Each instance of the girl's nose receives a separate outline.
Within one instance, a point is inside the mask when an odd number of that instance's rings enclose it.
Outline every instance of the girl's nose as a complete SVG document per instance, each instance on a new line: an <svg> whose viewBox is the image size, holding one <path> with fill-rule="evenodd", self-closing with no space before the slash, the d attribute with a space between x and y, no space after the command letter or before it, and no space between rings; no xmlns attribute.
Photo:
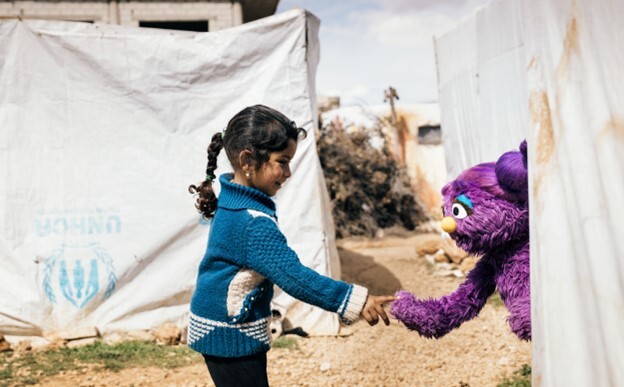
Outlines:
<svg viewBox="0 0 624 387"><path fill-rule="evenodd" d="M442 218L441 225L441 227L445 232L450 233L448 234L453 233L456 229L456 223L455 219L449 216Z"/></svg>

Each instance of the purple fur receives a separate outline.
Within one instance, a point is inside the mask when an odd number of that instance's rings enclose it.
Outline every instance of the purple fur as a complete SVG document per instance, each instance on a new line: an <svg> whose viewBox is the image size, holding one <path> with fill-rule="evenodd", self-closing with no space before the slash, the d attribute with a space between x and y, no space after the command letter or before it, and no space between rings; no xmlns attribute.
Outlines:
<svg viewBox="0 0 624 387"><path fill-rule="evenodd" d="M526 156L526 141L520 145L520 151L507 152L495 163L479 164L461 173L457 179L443 187L443 206L446 214L452 215L453 200L462 194L467 196L473 204L472 213L464 218L456 218L456 230L450 234L460 248L471 254L482 256L464 282L452 293L437 299L419 299L407 291L398 292L399 298L391 305L391 313L409 328L428 338L440 338L466 321L476 317L490 296L497 288L510 314L508 320L511 330L522 340L531 340L529 260L529 233L528 188Z"/></svg>

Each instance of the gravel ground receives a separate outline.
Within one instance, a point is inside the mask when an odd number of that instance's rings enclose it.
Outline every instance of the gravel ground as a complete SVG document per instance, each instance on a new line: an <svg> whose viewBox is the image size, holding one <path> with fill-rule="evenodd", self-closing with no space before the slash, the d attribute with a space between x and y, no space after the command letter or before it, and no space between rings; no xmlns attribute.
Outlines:
<svg viewBox="0 0 624 387"><path fill-rule="evenodd" d="M341 336L303 338L296 336L297 349L275 348L269 351L269 379L272 386L442 386L447 387L494 386L524 364L531 364L531 344L519 341L509 330L506 321L507 312L504 306L489 302L477 318L466 323L442 339L436 340L425 339L407 329L394 319L388 328L382 324L372 327L361 321L344 329ZM434 276L432 266L416 254L416 247L439 236L432 234L411 234L372 240L352 239L338 241L344 280L365 285L375 294L391 294L400 289L406 289L419 295L437 297L453 291L463 279ZM203 363L192 366L170 370L147 368L126 369L120 372L98 372L58 376L44 380L42 385L67 386L213 386Z"/></svg>

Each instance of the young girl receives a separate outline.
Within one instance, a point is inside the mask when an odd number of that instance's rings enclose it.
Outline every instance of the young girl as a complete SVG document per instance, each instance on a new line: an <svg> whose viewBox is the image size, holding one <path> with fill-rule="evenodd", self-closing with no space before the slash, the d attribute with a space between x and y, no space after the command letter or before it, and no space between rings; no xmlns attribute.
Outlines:
<svg viewBox="0 0 624 387"><path fill-rule="evenodd" d="M339 314L342 321L348 324L363 316L370 325L376 325L380 316L387 326L389 321L382 304L394 300L394 296L371 296L366 288L325 277L301 264L295 252L288 246L286 238L278 228L275 205L272 198L291 175L289 164L296 153L298 137L307 133L278 111L261 105L244 108L230 120L225 131L214 135L208 148L208 161L205 180L197 186L191 185L188 191L198 195L196 207L207 218L213 217L207 250L200 264L195 293L192 297L188 340L189 346L203 355L216 386L268 386L266 363L266 353L270 347L268 322L274 283L297 299ZM224 148L235 173L220 175L221 190L218 201L212 189L218 153Z"/></svg>

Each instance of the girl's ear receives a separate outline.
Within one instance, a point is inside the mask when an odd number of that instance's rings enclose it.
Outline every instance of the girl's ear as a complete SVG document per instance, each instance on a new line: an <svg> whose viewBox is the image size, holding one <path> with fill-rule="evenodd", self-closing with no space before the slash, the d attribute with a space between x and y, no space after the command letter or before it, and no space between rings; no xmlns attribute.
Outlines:
<svg viewBox="0 0 624 387"><path fill-rule="evenodd" d="M239 161L238 159L240 169L241 169L245 172L249 172L253 165L253 164L252 152L246 148L239 153Z"/></svg>

